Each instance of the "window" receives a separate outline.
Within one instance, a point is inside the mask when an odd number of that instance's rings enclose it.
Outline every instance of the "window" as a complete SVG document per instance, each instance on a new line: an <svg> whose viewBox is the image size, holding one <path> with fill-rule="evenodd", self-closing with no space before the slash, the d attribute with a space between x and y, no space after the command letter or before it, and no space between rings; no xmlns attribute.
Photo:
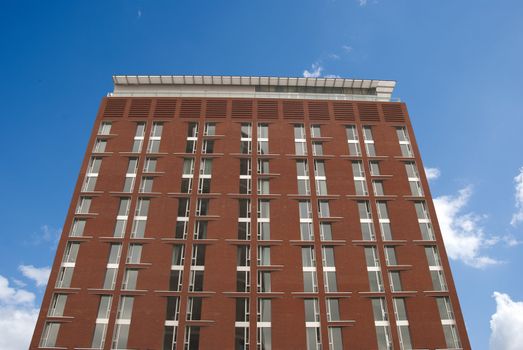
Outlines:
<svg viewBox="0 0 523 350"><path fill-rule="evenodd" d="M237 270L237 278L236 280L237 292L249 292L250 290L250 271L248 270Z"/></svg>
<svg viewBox="0 0 523 350"><path fill-rule="evenodd" d="M202 304L202 297L189 297L188 300L187 304L186 319L189 320L201 320Z"/></svg>
<svg viewBox="0 0 523 350"><path fill-rule="evenodd" d="M113 333L112 349L127 349L127 344L128 338L131 318L134 300L134 297L128 296L121 296L117 312L115 329Z"/></svg>
<svg viewBox="0 0 523 350"><path fill-rule="evenodd" d="M375 241L375 236L374 229L371 212L370 205L369 201L358 201L358 208L360 219L360 224L362 232L362 239L366 240Z"/></svg>
<svg viewBox="0 0 523 350"><path fill-rule="evenodd" d="M317 124L313 124L312 126L311 124L311 137L321 137L321 126Z"/></svg>
<svg viewBox="0 0 523 350"><path fill-rule="evenodd" d="M439 312L444 333L447 347L452 349L457 348L461 348L461 345L452 307L449 297L436 297L436 300Z"/></svg>
<svg viewBox="0 0 523 350"><path fill-rule="evenodd" d="M392 340L386 304L384 298L376 298L372 300L372 307L374 316L376 333L378 346L378 350L392 350Z"/></svg>
<svg viewBox="0 0 523 350"><path fill-rule="evenodd" d="M119 265L121 254L121 249L122 245L120 243L110 244L109 254L106 273L105 276L103 286L102 288L111 290L115 288L116 277Z"/></svg>
<svg viewBox="0 0 523 350"><path fill-rule="evenodd" d="M393 266L398 265L397 259L396 256L395 247L393 246L385 246L384 251L385 249L385 254L386 262L388 266Z"/></svg>
<svg viewBox="0 0 523 350"><path fill-rule="evenodd" d="M107 143L107 140L101 139L96 139L95 144L93 148L93 153L101 153L105 152L106 147Z"/></svg>
<svg viewBox="0 0 523 350"><path fill-rule="evenodd" d="M417 215L422 238L424 240L435 240L434 234L432 228L429 214L425 202L419 201L421 202L415 202L415 208Z"/></svg>
<svg viewBox="0 0 523 350"><path fill-rule="evenodd" d="M196 147L198 135L198 123L194 122L190 122L189 124L188 122L188 131L186 141L186 146L185 153L196 153Z"/></svg>
<svg viewBox="0 0 523 350"><path fill-rule="evenodd" d="M147 157L144 164L144 170L143 168L144 173L152 173L156 172L157 160L158 159L154 158Z"/></svg>
<svg viewBox="0 0 523 350"><path fill-rule="evenodd" d="M405 127L399 127L395 129L397 130L396 131L399 142L402 156L405 157L413 157L413 154L409 138L408 133Z"/></svg>
<svg viewBox="0 0 523 350"><path fill-rule="evenodd" d="M135 132L134 140L131 152L136 153L140 153L141 151L144 139L145 132L145 128L146 124L144 123L137 123L136 134Z"/></svg>
<svg viewBox="0 0 523 350"><path fill-rule="evenodd" d="M259 246L258 249L258 254L257 261L259 266L269 266L271 265L270 254L270 247L268 246Z"/></svg>
<svg viewBox="0 0 523 350"><path fill-rule="evenodd" d="M130 158L129 161L124 184L123 192L129 193L133 191L137 171L138 163L138 158Z"/></svg>
<svg viewBox="0 0 523 350"><path fill-rule="evenodd" d="M55 347L58 334L60 327L60 323L54 322L46 322L42 335L40 342L39 347Z"/></svg>
<svg viewBox="0 0 523 350"><path fill-rule="evenodd" d="M375 247L365 247L364 249L366 261L369 283L369 288L371 292L383 292L384 290L382 277L381 272L380 264L376 249Z"/></svg>
<svg viewBox="0 0 523 350"><path fill-rule="evenodd" d="M202 270L195 270L191 269L189 279L189 290L190 292L194 292L203 291L203 285L204 271Z"/></svg>
<svg viewBox="0 0 523 350"><path fill-rule="evenodd" d="M207 232L208 222L206 221L197 220L195 224L194 233L194 239L197 240L207 239Z"/></svg>
<svg viewBox="0 0 523 350"><path fill-rule="evenodd" d="M149 139L149 143L147 148L147 152L150 153L155 153L159 152L160 148L161 136L163 129L163 123L154 122L150 133Z"/></svg>
<svg viewBox="0 0 523 350"><path fill-rule="evenodd" d="M372 176L379 176L380 174L379 162L377 161L371 161L369 162L370 168L370 172Z"/></svg>
<svg viewBox="0 0 523 350"><path fill-rule="evenodd" d="M332 227L330 223L327 223L324 222L320 223L320 237L322 241L329 241L333 239L332 236Z"/></svg>
<svg viewBox="0 0 523 350"><path fill-rule="evenodd" d="M207 122L205 125L204 136L215 136L216 134L216 125L215 123Z"/></svg>
<svg viewBox="0 0 523 350"><path fill-rule="evenodd" d="M139 198L136 207L133 223L131 231L131 238L143 238L145 233L145 229L147 220L148 211L150 203L150 199Z"/></svg>
<svg viewBox="0 0 523 350"><path fill-rule="evenodd" d="M199 216L204 216L209 215L209 208L210 200L205 198L200 198L197 200L196 211L196 215Z"/></svg>
<svg viewBox="0 0 523 350"><path fill-rule="evenodd" d="M96 184L98 175L100 170L102 159L100 158L93 157L90 161L87 170L84 182L82 189L83 192L91 192L95 191Z"/></svg>
<svg viewBox="0 0 523 350"><path fill-rule="evenodd" d="M406 170L412 197L413 196L423 196L423 191L418 171L414 162L407 162L405 165Z"/></svg>
<svg viewBox="0 0 523 350"><path fill-rule="evenodd" d="M112 296L108 295L101 295L100 300L96 322L95 329L91 345L91 348L102 349L104 346L106 335L107 327L109 319L112 301Z"/></svg>
<svg viewBox="0 0 523 350"><path fill-rule="evenodd" d="M305 320L307 343L307 350L321 350L321 342L320 319L320 315L318 299L304 299L305 313Z"/></svg>
<svg viewBox="0 0 523 350"><path fill-rule="evenodd" d="M186 326L184 345L184 349L187 350L198 350L199 348L200 331L200 327L198 326Z"/></svg>
<svg viewBox="0 0 523 350"><path fill-rule="evenodd" d="M400 275L400 271L390 271L389 273L389 277L390 287L392 292L402 291L402 285Z"/></svg>
<svg viewBox="0 0 523 350"><path fill-rule="evenodd" d="M257 349L262 350L268 350L272 349L271 319L271 299L258 299L257 322Z"/></svg>
<svg viewBox="0 0 523 350"><path fill-rule="evenodd" d="M303 124L295 124L294 127L295 150L295 155L307 155L307 149L306 142L305 129Z"/></svg>
<svg viewBox="0 0 523 350"><path fill-rule="evenodd" d="M240 153L244 154L251 154L252 152L252 128L250 123L242 123L241 126Z"/></svg>
<svg viewBox="0 0 523 350"><path fill-rule="evenodd" d="M214 149L215 141L213 140L204 140L202 144L202 153L205 154L210 154L214 153Z"/></svg>
<svg viewBox="0 0 523 350"><path fill-rule="evenodd" d="M313 247L302 247L302 265L304 269L305 272L306 268L311 268L309 267L315 268L316 266L315 254L314 249Z"/></svg>
<svg viewBox="0 0 523 350"><path fill-rule="evenodd" d="M366 182L364 169L363 167L363 163L360 161L353 161L352 163L352 167L355 186L355 191L356 195L363 196L368 196L367 186Z"/></svg>
<svg viewBox="0 0 523 350"><path fill-rule="evenodd" d="M258 159L258 166L257 173L260 174L268 174L270 173L269 166L269 160L267 159Z"/></svg>
<svg viewBox="0 0 523 350"><path fill-rule="evenodd" d="M374 180L373 182L372 180L374 192L375 197L376 196L382 196L386 194L384 192L383 181L378 180Z"/></svg>
<svg viewBox="0 0 523 350"><path fill-rule="evenodd" d="M327 195L327 185L324 161L320 161L316 160L314 162L315 169L316 189L317 195Z"/></svg>
<svg viewBox="0 0 523 350"><path fill-rule="evenodd" d="M82 219L74 219L73 222L69 236L72 237L78 237L83 236L83 233L85 228L86 220Z"/></svg>
<svg viewBox="0 0 523 350"><path fill-rule="evenodd" d="M67 300L67 294L54 294L48 311L48 316L51 317L59 317L64 316L64 310Z"/></svg>
<svg viewBox="0 0 523 350"><path fill-rule="evenodd" d="M326 270L325 267L323 272L324 278L324 284L325 292L337 292L336 272L334 271Z"/></svg>
<svg viewBox="0 0 523 350"><path fill-rule="evenodd" d="M321 142L312 142L312 147L313 155L316 156L321 156L324 154L323 151L323 143Z"/></svg>
<svg viewBox="0 0 523 350"><path fill-rule="evenodd" d="M433 290L438 291L447 291L448 289L446 282L444 273L443 268L441 265L441 261L437 247L432 246L430 247L425 247L425 252L427 257L433 288Z"/></svg>
<svg viewBox="0 0 523 350"><path fill-rule="evenodd" d="M235 350L247 350L249 346L249 298L236 298L236 306L235 339Z"/></svg>
<svg viewBox="0 0 523 350"><path fill-rule="evenodd" d="M269 146L268 133L269 127L268 129L268 124L258 124L257 134L258 154L268 154L269 152Z"/></svg>
<svg viewBox="0 0 523 350"><path fill-rule="evenodd" d="M318 203L318 216L321 218L329 218L330 216L329 202L326 200L319 200Z"/></svg>
<svg viewBox="0 0 523 350"><path fill-rule="evenodd" d="M185 158L184 161L183 165L183 169L181 185L181 192L184 193L191 193L192 185L192 181L194 174L194 158Z"/></svg>
<svg viewBox="0 0 523 350"><path fill-rule="evenodd" d="M164 331L164 350L173 350L176 348L177 330L177 326L179 318L180 308L180 304L179 297L167 297L166 310L166 317Z"/></svg>
<svg viewBox="0 0 523 350"><path fill-rule="evenodd" d="M99 127L98 131L98 135L109 135L111 130L112 123L110 122L102 122Z"/></svg>
<svg viewBox="0 0 523 350"><path fill-rule="evenodd" d="M56 286L56 288L70 288L73 273L74 267L72 267L62 266L59 271L59 275L57 279Z"/></svg>
<svg viewBox="0 0 523 350"><path fill-rule="evenodd" d="M182 218L189 217L190 209L190 198L179 198L178 201L178 210L177 215L179 221L181 217Z"/></svg>
<svg viewBox="0 0 523 350"><path fill-rule="evenodd" d="M142 249L142 245L140 244L130 244L128 250L126 263L129 264L139 264L141 259Z"/></svg>
<svg viewBox="0 0 523 350"><path fill-rule="evenodd" d="M265 194L270 194L269 183L269 179L258 179L258 188L257 190L258 194L264 195Z"/></svg>
<svg viewBox="0 0 523 350"><path fill-rule="evenodd" d="M361 151L359 142L358 133L356 128L354 125L350 125L346 127L346 131L348 143L349 151L349 155L354 156L361 156Z"/></svg>
<svg viewBox="0 0 523 350"><path fill-rule="evenodd" d="M139 192L142 193L151 193L153 188L153 177L145 176L141 178L143 179L142 180L140 186Z"/></svg>
<svg viewBox="0 0 523 350"><path fill-rule="evenodd" d="M305 160L297 160L296 163L297 172L298 190L298 194L303 195L310 195L310 191L309 176L307 161Z"/></svg>
<svg viewBox="0 0 523 350"><path fill-rule="evenodd" d="M343 350L342 333L342 328L340 327L328 327L329 343L329 350Z"/></svg>
<svg viewBox="0 0 523 350"><path fill-rule="evenodd" d="M392 234L389 216L388 214L387 203L383 201L378 201L377 204L377 208L379 220L380 228L383 240L392 240Z"/></svg>
<svg viewBox="0 0 523 350"><path fill-rule="evenodd" d="M269 271L258 271L258 290L256 290L260 293L266 293L271 292L271 272Z"/></svg>
<svg viewBox="0 0 523 350"><path fill-rule="evenodd" d="M68 242L65 249L64 255L62 261L62 263L73 264L76 262L77 255L79 250L80 244L75 242Z"/></svg>
<svg viewBox="0 0 523 350"><path fill-rule="evenodd" d="M138 270L136 269L126 269L125 271L124 278L122 284L122 290L136 290L137 281L138 277Z"/></svg>
<svg viewBox="0 0 523 350"><path fill-rule="evenodd" d="M335 321L339 321L341 320L340 316L339 305L339 300L334 298L327 298L326 300L327 320L330 322Z"/></svg>
<svg viewBox="0 0 523 350"><path fill-rule="evenodd" d="M393 298L394 311L395 313L397 327L400 345L401 350L408 350L412 349L412 347L409 329L409 321L408 323L406 308L405 303L405 299L401 298Z"/></svg>
<svg viewBox="0 0 523 350"><path fill-rule="evenodd" d="M270 240L270 200L258 200L258 220L257 218L258 224L258 232L257 234L258 240Z"/></svg>
<svg viewBox="0 0 523 350"><path fill-rule="evenodd" d="M364 142L366 150L367 156L376 156L375 146L374 143L371 126L363 126L363 130Z"/></svg>

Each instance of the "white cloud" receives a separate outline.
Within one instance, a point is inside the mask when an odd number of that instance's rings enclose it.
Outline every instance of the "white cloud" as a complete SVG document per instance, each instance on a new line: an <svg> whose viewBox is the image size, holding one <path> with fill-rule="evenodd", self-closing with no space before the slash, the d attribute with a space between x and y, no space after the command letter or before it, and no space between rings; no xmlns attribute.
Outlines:
<svg viewBox="0 0 523 350"><path fill-rule="evenodd" d="M313 65L312 63L312 67L311 71L307 70L304 70L303 73L303 77L308 78L316 78L321 76L321 71L322 73L323 67L318 63L314 63Z"/></svg>
<svg viewBox="0 0 523 350"><path fill-rule="evenodd" d="M368 1L366 0L357 0L359 1L359 5L362 6L366 6Z"/></svg>
<svg viewBox="0 0 523 350"><path fill-rule="evenodd" d="M31 237L31 241L28 243L35 245L45 244L49 244L54 249L58 243L61 233L61 228L56 228L45 224L40 227L40 232L34 233Z"/></svg>
<svg viewBox="0 0 523 350"><path fill-rule="evenodd" d="M481 223L485 217L472 212L468 213L462 213L462 209L467 205L472 194L472 186L467 186L459 191L457 195L453 196L447 195L434 198L434 202L446 249L449 257L456 260L460 260L469 265L478 268L500 263L501 262L482 254L482 250L499 242L499 237L487 236Z"/></svg>
<svg viewBox="0 0 523 350"><path fill-rule="evenodd" d="M27 349L32 336L38 314L38 310L35 306L35 295L27 290L13 288L9 286L9 281L4 277L0 275L0 349L7 350L18 350Z"/></svg>
<svg viewBox="0 0 523 350"><path fill-rule="evenodd" d="M439 169L437 168L425 168L425 172L428 180L435 180L440 177L441 173Z"/></svg>
<svg viewBox="0 0 523 350"><path fill-rule="evenodd" d="M511 225L516 226L519 222L523 221L523 167L519 168L520 173L515 177L514 176L515 188L516 212L512 215Z"/></svg>
<svg viewBox="0 0 523 350"><path fill-rule="evenodd" d="M490 341L490 350L518 350L523 349L523 302L519 301L513 301L510 296L504 293L494 292L493 296L496 302L496 312L491 316L490 323L491 332Z"/></svg>
<svg viewBox="0 0 523 350"><path fill-rule="evenodd" d="M346 45L342 45L342 49L347 53L349 53L353 51L353 50L352 46Z"/></svg>
<svg viewBox="0 0 523 350"><path fill-rule="evenodd" d="M39 268L32 265L19 265L19 269L24 276L34 281L38 287L46 285L51 271L50 267L43 267Z"/></svg>

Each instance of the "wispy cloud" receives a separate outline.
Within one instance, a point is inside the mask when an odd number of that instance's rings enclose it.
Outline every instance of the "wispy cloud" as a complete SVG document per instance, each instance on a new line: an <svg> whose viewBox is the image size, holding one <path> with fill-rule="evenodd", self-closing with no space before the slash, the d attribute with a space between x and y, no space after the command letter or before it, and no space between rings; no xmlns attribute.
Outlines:
<svg viewBox="0 0 523 350"><path fill-rule="evenodd" d="M140 19L142 15L142 11L140 10L138 10L137 13L137 18Z"/></svg>
<svg viewBox="0 0 523 350"><path fill-rule="evenodd" d="M19 265L19 269L24 276L29 279L33 280L38 287L45 286L47 283L51 271L50 267L41 267L39 268L32 265Z"/></svg>
<svg viewBox="0 0 523 350"><path fill-rule="evenodd" d="M463 210L467 205L473 192L472 186L468 186L458 191L457 195L447 195L436 197L434 202L439 222L447 251L449 257L456 260L460 260L473 267L480 268L500 263L501 262L483 254L483 249L487 248L499 242L501 238L486 234L482 222L486 216L480 215L473 212L463 213Z"/></svg>
<svg viewBox="0 0 523 350"><path fill-rule="evenodd" d="M516 212L512 215L511 225L515 226L519 224L523 219L523 166L519 170L519 174L514 178L515 188L515 202Z"/></svg>
<svg viewBox="0 0 523 350"><path fill-rule="evenodd" d="M7 278L1 275L0 276L0 348L7 350L16 350L27 349L32 335L38 314L38 309L35 305L35 294L24 289L11 287Z"/></svg>
<svg viewBox="0 0 523 350"><path fill-rule="evenodd" d="M321 72L323 71L323 67L318 63L313 63L310 71L306 69L306 70L303 71L303 77L308 78L316 78L321 76Z"/></svg>
<svg viewBox="0 0 523 350"><path fill-rule="evenodd" d="M490 323L491 332L490 341L490 350L518 350L523 349L523 302L519 301L513 301L508 294L498 292L494 292L493 297L496 302L496 312L491 316Z"/></svg>
<svg viewBox="0 0 523 350"><path fill-rule="evenodd" d="M346 53L351 53L353 51L353 47L348 45L342 45L342 50Z"/></svg>
<svg viewBox="0 0 523 350"><path fill-rule="evenodd" d="M439 178L441 174L440 170L437 168L425 168L425 173L429 181L431 180L435 180Z"/></svg>
<svg viewBox="0 0 523 350"><path fill-rule="evenodd" d="M366 6L368 2L368 0L358 0L360 6Z"/></svg>
<svg viewBox="0 0 523 350"><path fill-rule="evenodd" d="M61 233L61 228L56 228L49 225L45 224L40 227L40 231L32 234L29 242L27 243L34 245L49 244L54 249L58 243Z"/></svg>

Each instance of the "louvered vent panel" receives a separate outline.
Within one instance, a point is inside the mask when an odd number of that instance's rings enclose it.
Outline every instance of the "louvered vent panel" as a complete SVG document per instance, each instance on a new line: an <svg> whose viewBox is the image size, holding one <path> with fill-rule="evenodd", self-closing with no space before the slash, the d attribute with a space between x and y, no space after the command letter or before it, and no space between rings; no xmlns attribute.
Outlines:
<svg viewBox="0 0 523 350"><path fill-rule="evenodd" d="M368 122L379 122L380 120L377 104L373 103L358 103L358 108L360 119L361 121Z"/></svg>
<svg viewBox="0 0 523 350"><path fill-rule="evenodd" d="M273 119L277 119L278 117L278 103L277 101L269 100L259 100L257 104L257 110L258 118Z"/></svg>
<svg viewBox="0 0 523 350"><path fill-rule="evenodd" d="M156 105L153 116L155 117L164 118L173 118L175 114L177 105L177 100L173 98L174 99L158 99L156 103Z"/></svg>
<svg viewBox="0 0 523 350"><path fill-rule="evenodd" d="M308 104L309 118L312 120L326 120L330 119L329 112L328 103L326 102L309 102Z"/></svg>
<svg viewBox="0 0 523 350"><path fill-rule="evenodd" d="M334 116L336 120L353 121L355 121L355 117L353 105L351 102L333 102L333 106Z"/></svg>
<svg viewBox="0 0 523 350"><path fill-rule="evenodd" d="M128 99L114 98L109 98L106 103L105 108L103 113L104 117L122 117L124 113L127 100Z"/></svg>
<svg viewBox="0 0 523 350"><path fill-rule="evenodd" d="M387 122L396 123L400 123L405 121L405 117L400 103L388 103L386 104L382 104L382 109L385 121Z"/></svg>
<svg viewBox="0 0 523 350"><path fill-rule="evenodd" d="M207 100L206 111L206 117L211 118L225 118L227 113L227 101L225 100Z"/></svg>
<svg viewBox="0 0 523 350"><path fill-rule="evenodd" d="M250 100L233 100L232 103L232 117L235 118L252 118L252 112L253 102Z"/></svg>
<svg viewBox="0 0 523 350"><path fill-rule="evenodd" d="M289 119L303 119L304 117L304 109L303 102L299 101L283 101L283 117Z"/></svg>
<svg viewBox="0 0 523 350"><path fill-rule="evenodd" d="M144 118L148 117L150 108L151 106L151 99L132 99L129 113L129 117L144 117Z"/></svg>
<svg viewBox="0 0 523 350"><path fill-rule="evenodd" d="M200 116L202 100L198 99L184 99L181 103L180 117L183 118L199 118Z"/></svg>

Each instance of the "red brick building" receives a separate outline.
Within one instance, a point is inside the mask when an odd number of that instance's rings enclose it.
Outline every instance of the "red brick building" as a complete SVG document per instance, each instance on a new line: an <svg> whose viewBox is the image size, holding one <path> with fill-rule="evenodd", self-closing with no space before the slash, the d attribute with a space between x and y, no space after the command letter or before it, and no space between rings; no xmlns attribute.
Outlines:
<svg viewBox="0 0 523 350"><path fill-rule="evenodd" d="M391 101L394 82L332 78L285 78L206 76L116 76L114 92L102 100L83 162L30 348L100 349L471 349L424 170L405 104Z"/></svg>

